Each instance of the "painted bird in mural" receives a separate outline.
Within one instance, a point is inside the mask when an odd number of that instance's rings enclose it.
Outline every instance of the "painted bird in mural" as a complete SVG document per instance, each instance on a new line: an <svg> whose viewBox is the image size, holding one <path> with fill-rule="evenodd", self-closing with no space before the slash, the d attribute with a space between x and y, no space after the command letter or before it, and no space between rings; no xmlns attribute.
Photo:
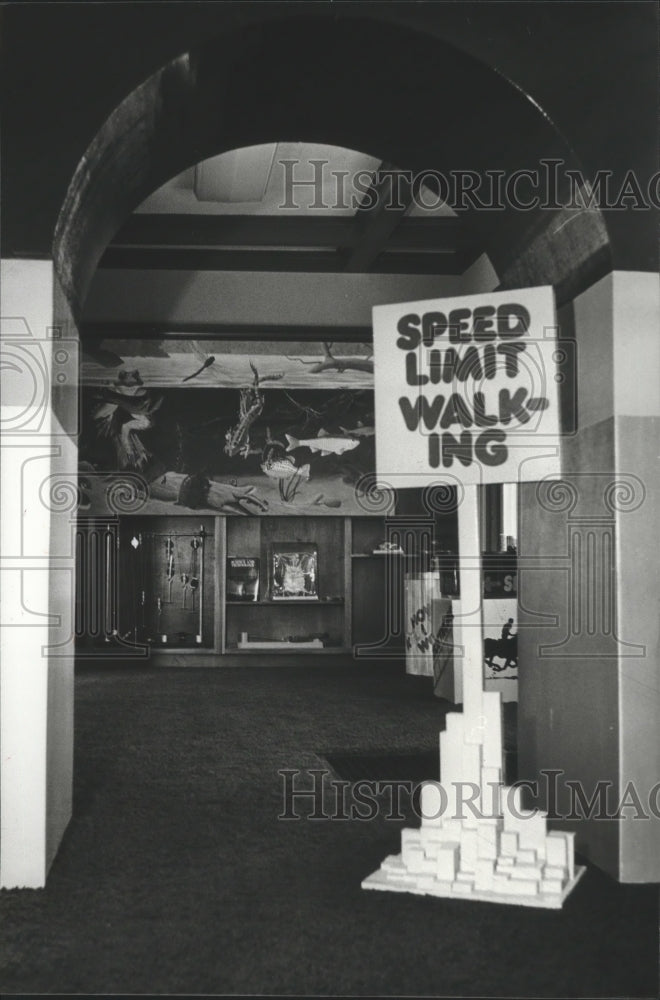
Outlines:
<svg viewBox="0 0 660 1000"><path fill-rule="evenodd" d="M100 390L98 398L99 404L91 414L99 435L111 439L114 444L119 468L140 470L146 466L151 456L139 435L153 427L155 422L154 415L162 403L162 397L155 397L152 392L144 388L142 380L137 370L131 372L122 370L115 381Z"/></svg>

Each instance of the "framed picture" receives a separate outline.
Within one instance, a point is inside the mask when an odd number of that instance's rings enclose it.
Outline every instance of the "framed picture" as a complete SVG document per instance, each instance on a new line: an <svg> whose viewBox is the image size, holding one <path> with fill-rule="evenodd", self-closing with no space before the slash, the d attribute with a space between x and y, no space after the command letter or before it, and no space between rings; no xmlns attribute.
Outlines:
<svg viewBox="0 0 660 1000"><path fill-rule="evenodd" d="M259 559L251 557L228 557L227 562L227 569L226 580L227 596L230 601L246 601L257 602L259 595Z"/></svg>
<svg viewBox="0 0 660 1000"><path fill-rule="evenodd" d="M270 567L271 573L271 599L275 601L300 600L319 600L318 575L318 553L316 544L300 542L272 542L271 547Z"/></svg>

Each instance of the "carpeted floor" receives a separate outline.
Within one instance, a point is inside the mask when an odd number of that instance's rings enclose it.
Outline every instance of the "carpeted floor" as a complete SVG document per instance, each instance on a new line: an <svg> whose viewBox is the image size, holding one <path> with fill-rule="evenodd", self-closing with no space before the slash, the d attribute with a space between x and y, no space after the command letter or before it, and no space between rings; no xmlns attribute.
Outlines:
<svg viewBox="0 0 660 1000"><path fill-rule="evenodd" d="M621 886L591 868L560 912L362 891L359 883L390 853L397 851L402 820L283 820L283 780L277 771L325 767L325 753L432 750L448 706L435 700L424 682L390 666L343 669L121 669L80 672L77 677L75 813L44 890L0 892L2 993L156 993L600 997L657 996L658 888Z"/></svg>

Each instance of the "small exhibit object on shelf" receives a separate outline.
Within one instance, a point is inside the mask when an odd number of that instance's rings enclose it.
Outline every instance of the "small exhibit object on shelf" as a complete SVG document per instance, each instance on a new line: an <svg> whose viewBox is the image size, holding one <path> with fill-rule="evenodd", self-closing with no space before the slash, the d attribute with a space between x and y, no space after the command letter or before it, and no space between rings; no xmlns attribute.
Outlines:
<svg viewBox="0 0 660 1000"><path fill-rule="evenodd" d="M404 551L400 546L395 543L388 542L384 542L372 551L374 555L385 555L389 554L404 555Z"/></svg>
<svg viewBox="0 0 660 1000"><path fill-rule="evenodd" d="M236 556L227 558L227 575L226 586L228 599L232 601L239 601L254 602L258 600L259 593L260 559L253 557Z"/></svg>
<svg viewBox="0 0 660 1000"><path fill-rule="evenodd" d="M319 601L318 575L318 552L315 543L297 542L273 542L271 546L270 568L271 576L270 598L275 601L300 600Z"/></svg>
<svg viewBox="0 0 660 1000"><path fill-rule="evenodd" d="M237 645L239 649L263 650L276 649L307 648L324 648L324 643L319 637L304 641L255 639L251 640L242 633Z"/></svg>

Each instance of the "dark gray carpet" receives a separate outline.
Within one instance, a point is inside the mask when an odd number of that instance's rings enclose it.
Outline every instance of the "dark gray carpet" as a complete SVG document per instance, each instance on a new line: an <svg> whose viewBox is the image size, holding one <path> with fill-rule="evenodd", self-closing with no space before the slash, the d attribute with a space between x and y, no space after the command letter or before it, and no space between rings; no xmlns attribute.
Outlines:
<svg viewBox="0 0 660 1000"><path fill-rule="evenodd" d="M351 782L364 781L387 781L400 780L414 782L439 779L439 759L437 749L421 750L409 749L399 753L384 751L378 753L350 752L330 752L322 755L339 778L345 779Z"/></svg>
<svg viewBox="0 0 660 1000"><path fill-rule="evenodd" d="M386 746L393 752L435 748L446 704L435 701L426 685L390 666L337 669L120 669L77 675L75 813L45 890L0 893L2 970L0 986L4 993L157 993L601 997L657 995L657 889L618 885L591 868L560 913L360 890L360 881L398 848L400 821L282 821L282 769L324 768L319 748L340 748L366 753Z"/></svg>

